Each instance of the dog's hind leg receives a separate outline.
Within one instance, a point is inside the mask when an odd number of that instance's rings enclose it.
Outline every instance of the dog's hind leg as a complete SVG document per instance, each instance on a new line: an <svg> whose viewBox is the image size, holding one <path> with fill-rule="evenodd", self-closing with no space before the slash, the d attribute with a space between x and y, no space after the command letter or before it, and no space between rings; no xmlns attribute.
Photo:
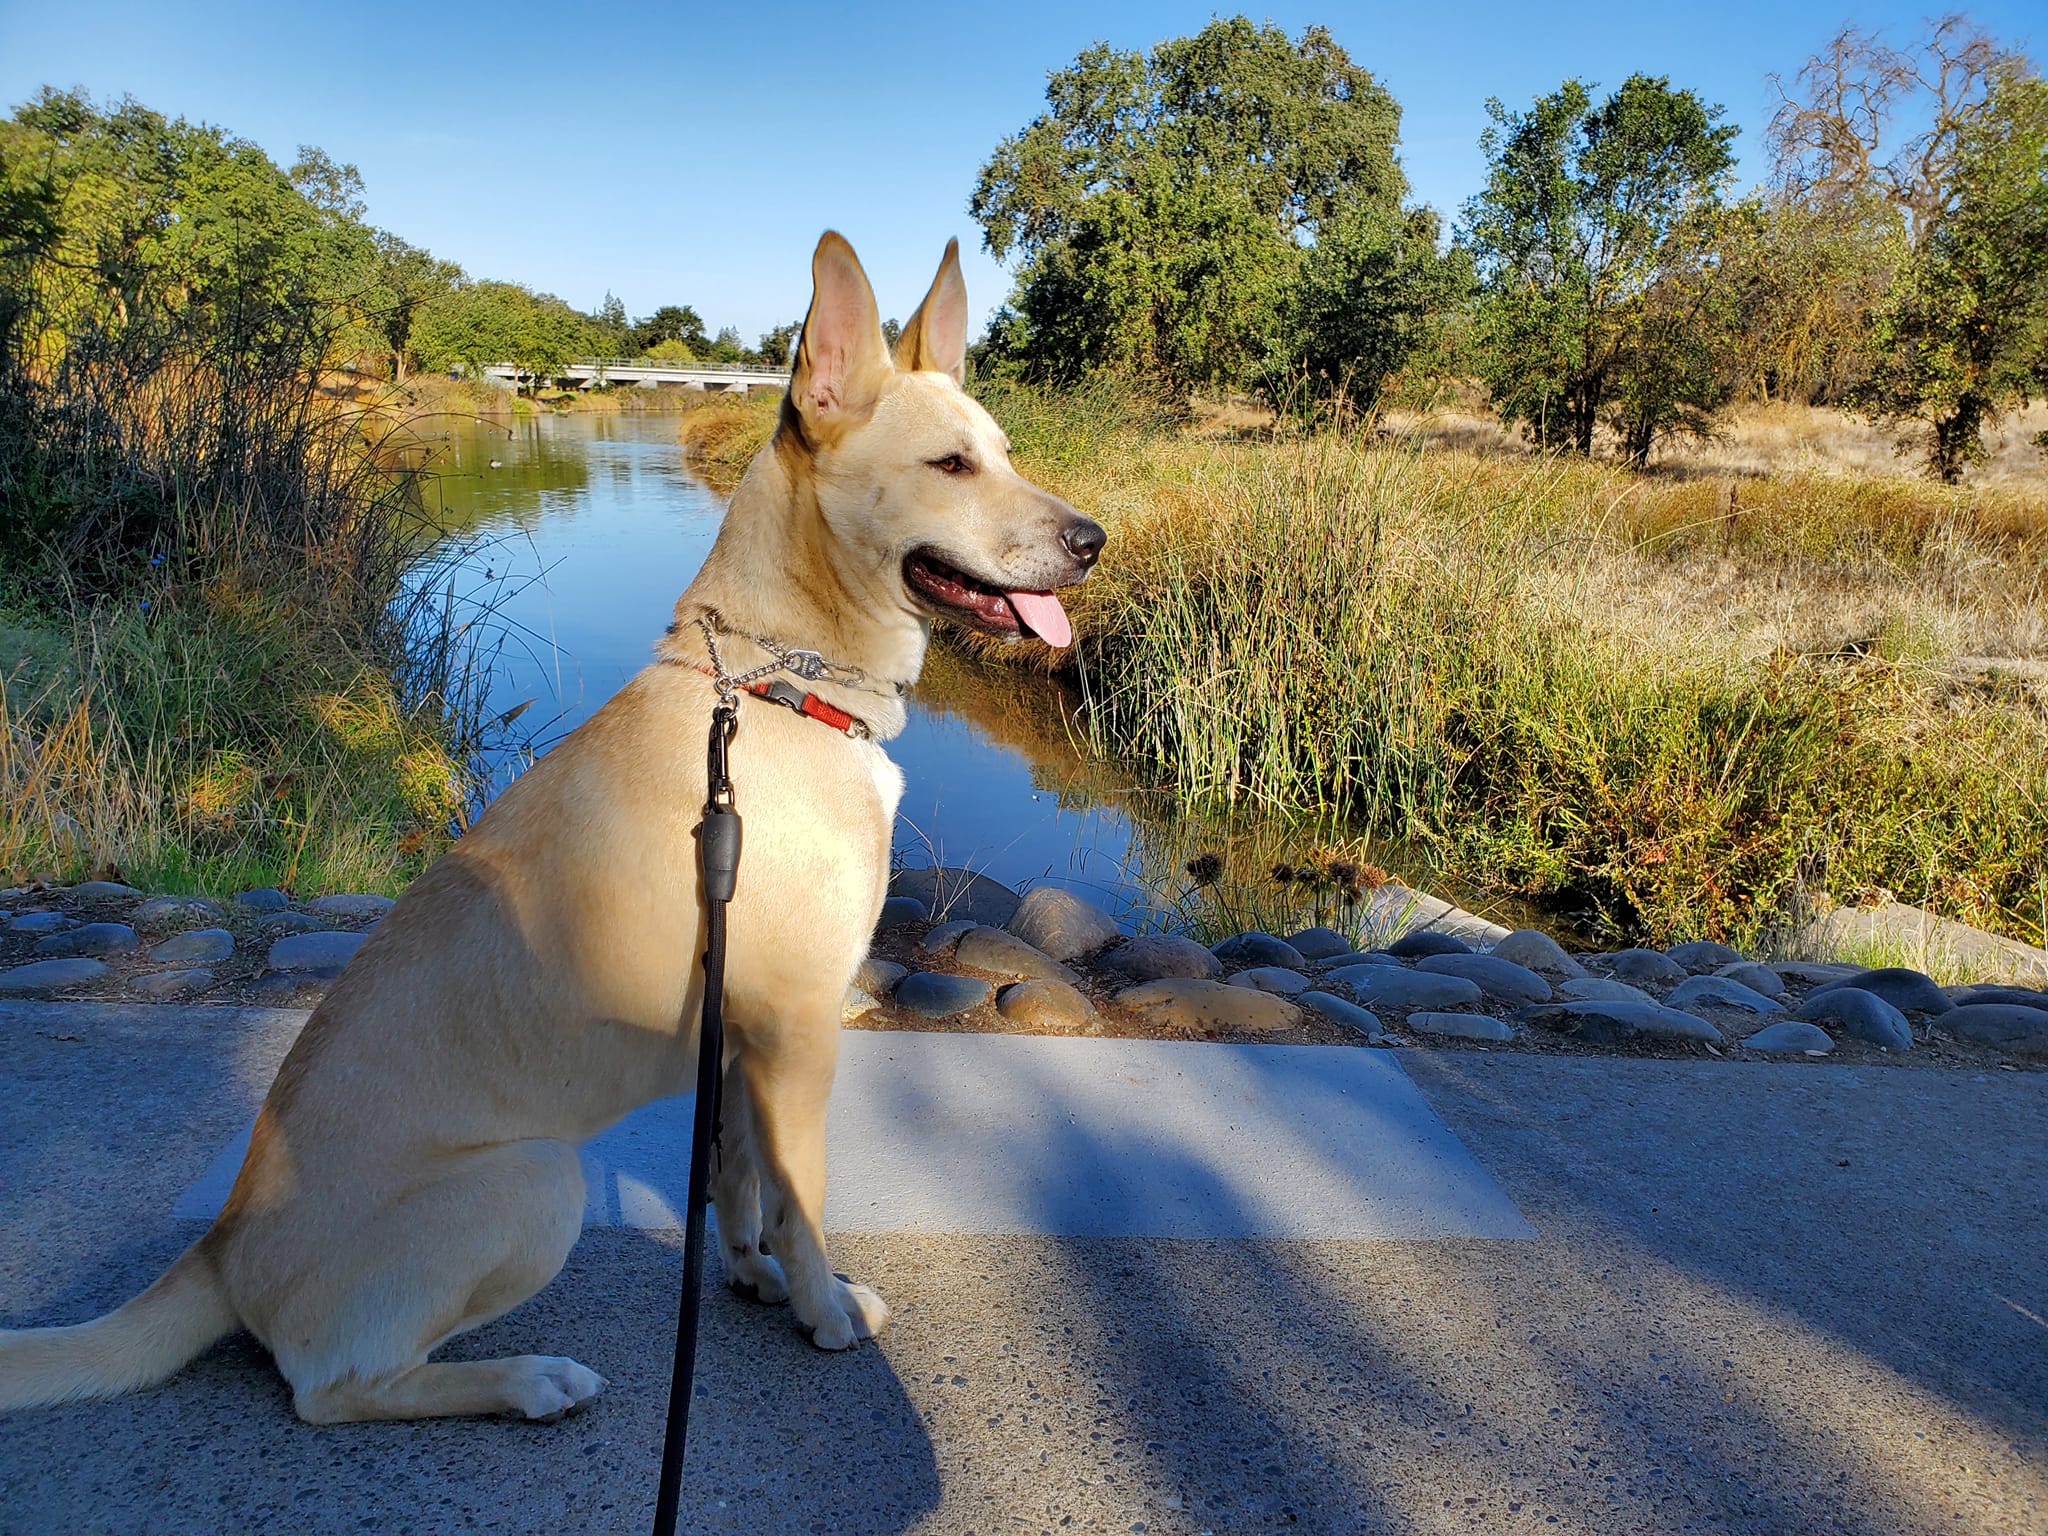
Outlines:
<svg viewBox="0 0 2048 1536"><path fill-rule="evenodd" d="M740 1295L770 1305L787 1301L789 1293L781 1266L762 1249L762 1194L753 1110L743 1073L730 1064L726 1071L721 1114L721 1139L712 1184L719 1242L728 1286Z"/></svg>
<svg viewBox="0 0 2048 1536"><path fill-rule="evenodd" d="M252 1323L293 1387L299 1417L311 1422L491 1415L550 1420L595 1397L604 1379L570 1359L529 1355L470 1362L428 1363L429 1353L453 1335L491 1321L538 1291L559 1271L580 1230L584 1184L575 1148L556 1140L522 1140L463 1152L376 1214L370 1226L344 1236L268 1315Z"/></svg>
<svg viewBox="0 0 2048 1536"><path fill-rule="evenodd" d="M825 1118L837 1054L837 1021L822 1048L743 1055L739 1063L747 1078L761 1168L767 1180L768 1231L787 1282L793 1309L820 1348L836 1350L877 1334L887 1325L888 1308L874 1291L835 1276L826 1255L822 1222L826 1187Z"/></svg>

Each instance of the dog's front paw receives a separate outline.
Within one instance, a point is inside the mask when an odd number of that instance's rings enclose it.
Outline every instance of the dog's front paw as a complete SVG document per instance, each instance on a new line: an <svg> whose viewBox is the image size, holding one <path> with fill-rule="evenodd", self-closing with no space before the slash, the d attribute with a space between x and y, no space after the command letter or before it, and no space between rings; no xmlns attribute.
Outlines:
<svg viewBox="0 0 2048 1536"><path fill-rule="evenodd" d="M744 1298L765 1305L779 1305L789 1300L790 1292L780 1264L773 1258L757 1252L741 1254L728 1250L726 1266L727 1283L734 1292Z"/></svg>
<svg viewBox="0 0 2048 1536"><path fill-rule="evenodd" d="M837 1280L838 1298L856 1337L862 1339L874 1339L886 1328L890 1315L889 1309L878 1293L869 1287L842 1279Z"/></svg>
<svg viewBox="0 0 2048 1536"><path fill-rule="evenodd" d="M553 1422L583 1407L607 1386L605 1379L574 1360L558 1357L528 1356L519 1359L520 1370L513 1384L513 1399L509 1409L511 1416L539 1422Z"/></svg>

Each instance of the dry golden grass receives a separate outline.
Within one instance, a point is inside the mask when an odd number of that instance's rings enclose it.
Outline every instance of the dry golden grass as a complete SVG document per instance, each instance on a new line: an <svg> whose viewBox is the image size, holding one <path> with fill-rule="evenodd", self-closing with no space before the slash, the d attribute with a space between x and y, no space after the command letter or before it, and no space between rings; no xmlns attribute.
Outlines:
<svg viewBox="0 0 2048 1536"><path fill-rule="evenodd" d="M1712 437L1704 440L1674 439L1661 444L1651 459L1652 474L1680 478L1859 478L1917 482L1926 479L1924 433L1882 425L1848 411L1780 402L1736 406L1723 414ZM1389 410L1378 421L1383 434L1429 447L1493 456L1524 457L1536 452L1524 435L1502 425L1478 399L1464 398L1435 412ZM1987 461L1971 469L1967 478L1972 488L2002 490L2048 502L2048 458L2033 439L2048 426L2048 401L2012 413L1985 433ZM1614 444L1603 432L1595 452L1612 458Z"/></svg>

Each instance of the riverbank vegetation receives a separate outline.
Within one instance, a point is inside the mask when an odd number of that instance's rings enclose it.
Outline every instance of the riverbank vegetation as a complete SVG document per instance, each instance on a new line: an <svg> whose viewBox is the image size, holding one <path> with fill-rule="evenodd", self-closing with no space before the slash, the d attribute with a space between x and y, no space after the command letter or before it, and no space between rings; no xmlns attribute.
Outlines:
<svg viewBox="0 0 2048 1536"><path fill-rule="evenodd" d="M350 346L354 324L332 296L353 239L344 214L313 196L254 147L126 103L105 113L77 98L47 93L0 128L0 651L0 874L11 880L115 874L173 890L259 884L376 890L399 887L451 835L467 803L476 718L472 646L423 583L413 478L378 455L376 419L338 408L325 379Z"/></svg>

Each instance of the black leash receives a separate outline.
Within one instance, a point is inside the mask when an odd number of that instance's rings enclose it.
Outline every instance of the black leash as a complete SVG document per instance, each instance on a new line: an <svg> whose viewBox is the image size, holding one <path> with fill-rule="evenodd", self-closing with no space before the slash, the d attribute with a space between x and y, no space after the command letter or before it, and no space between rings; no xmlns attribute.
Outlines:
<svg viewBox="0 0 2048 1536"><path fill-rule="evenodd" d="M688 1184L683 1274L671 1384L653 1536L673 1536L676 1526L697 1348L704 1261L704 1241L711 1161L719 1140L722 1084L722 1014L727 905L734 896L741 843L741 821L735 807L727 751L738 725L738 701L724 691L712 715L707 758L707 802L697 830L707 929L697 1085Z"/></svg>

